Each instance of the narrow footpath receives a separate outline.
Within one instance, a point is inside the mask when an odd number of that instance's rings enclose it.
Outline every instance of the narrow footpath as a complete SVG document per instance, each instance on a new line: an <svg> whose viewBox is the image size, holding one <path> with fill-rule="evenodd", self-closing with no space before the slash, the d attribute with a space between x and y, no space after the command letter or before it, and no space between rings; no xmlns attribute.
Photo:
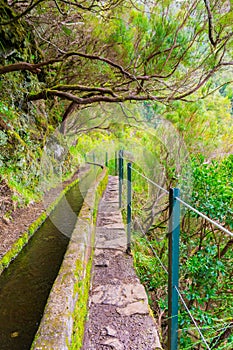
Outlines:
<svg viewBox="0 0 233 350"><path fill-rule="evenodd" d="M151 350L162 349L159 340L155 323L153 318L149 310L147 296L144 288L141 284L134 270L132 257L125 253L126 249L126 234L122 219L121 213L118 207L118 181L117 177L110 176L108 185L104 195L100 203L97 220L95 250L93 269L92 284L89 302L89 311L82 350Z"/></svg>

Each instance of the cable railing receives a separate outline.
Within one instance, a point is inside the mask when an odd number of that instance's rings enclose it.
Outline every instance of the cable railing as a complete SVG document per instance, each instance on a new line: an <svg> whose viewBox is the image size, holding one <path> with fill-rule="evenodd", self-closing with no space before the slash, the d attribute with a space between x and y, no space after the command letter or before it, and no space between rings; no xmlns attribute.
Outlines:
<svg viewBox="0 0 233 350"><path fill-rule="evenodd" d="M204 214L189 204L184 201L180 198L179 197L175 197L176 201L177 200L186 207L197 214L201 217L208 221L210 223L214 225L219 229L224 232L233 237L233 233L221 225ZM169 194L169 191L163 188L158 184L153 181L147 177L131 166L130 166L132 170L145 179L150 183L166 193Z"/></svg>
<svg viewBox="0 0 233 350"><path fill-rule="evenodd" d="M178 350L178 311L179 307L178 302L178 298L180 300L193 323L206 349L210 350L211 348L204 336L201 329L195 319L185 301L179 288L179 256L180 234L180 221L181 217L180 212L180 204L184 205L187 208L200 216L223 232L233 237L233 233L192 206L180 198L180 192L178 188L170 188L169 191L158 184L143 174L133 167L131 162L127 162L127 252L131 252L131 234L132 212L132 171L136 173L152 185L156 187L160 190L169 195L169 220L168 237L169 241L168 246L168 270L163 264L152 244L148 241L151 249L154 255L163 269L168 275L168 350ZM124 160L123 151L120 151L118 161L119 183L119 207L122 208L123 177ZM146 235L141 225L138 220L140 229L145 237Z"/></svg>
<svg viewBox="0 0 233 350"><path fill-rule="evenodd" d="M168 194L169 194L169 191L168 191L162 187L158 184L153 181L141 173L131 166L131 169L143 178L147 180L150 183L159 189Z"/></svg>
<svg viewBox="0 0 233 350"><path fill-rule="evenodd" d="M180 198L178 198L176 199L186 207L197 214L201 217L208 221L208 222L212 224L222 231L233 237L233 233L215 221L211 219L207 216L187 203Z"/></svg>
<svg viewBox="0 0 233 350"><path fill-rule="evenodd" d="M208 350L211 349L208 344L205 338L202 333L200 328L197 323L188 307L181 293L177 287L176 285L175 288L184 307L193 323L201 338L203 342ZM158 261L160 265L167 275L169 274L168 270L163 263L159 257L156 251L153 246L148 239L147 242L151 250ZM146 234L143 229L139 221L136 219L137 222L143 235L146 237Z"/></svg>

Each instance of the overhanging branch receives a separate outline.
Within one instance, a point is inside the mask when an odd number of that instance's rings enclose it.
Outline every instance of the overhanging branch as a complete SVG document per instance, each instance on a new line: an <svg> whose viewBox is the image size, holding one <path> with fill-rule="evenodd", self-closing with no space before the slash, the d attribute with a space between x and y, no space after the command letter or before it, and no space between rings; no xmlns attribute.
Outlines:
<svg viewBox="0 0 233 350"><path fill-rule="evenodd" d="M104 94L108 94L113 96L116 97L116 95L113 91L112 89L99 87L79 85L60 85L53 87L53 90L64 91L76 91L93 92L98 92Z"/></svg>
<svg viewBox="0 0 233 350"><path fill-rule="evenodd" d="M210 6L209 0L204 0L204 1L208 16L208 31L209 39L211 43L215 48L217 44L217 40L214 40L214 34L213 17Z"/></svg>
<svg viewBox="0 0 233 350"><path fill-rule="evenodd" d="M138 101L153 100L158 101L163 100L163 98L147 95L134 95L129 93L129 94L125 96L121 96L115 95L116 96L96 95L88 97L79 97L68 92L61 91L57 90L46 90L34 95L32 95L28 97L28 101L33 101L42 99L45 100L49 98L50 97L56 96L67 100L72 101L78 104L83 105L94 103L103 102L123 102L131 100L132 101Z"/></svg>

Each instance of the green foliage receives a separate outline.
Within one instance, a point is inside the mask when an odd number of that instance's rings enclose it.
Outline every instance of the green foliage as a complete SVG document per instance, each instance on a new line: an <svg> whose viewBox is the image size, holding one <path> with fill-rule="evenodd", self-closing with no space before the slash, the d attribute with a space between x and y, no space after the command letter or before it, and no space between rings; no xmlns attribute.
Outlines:
<svg viewBox="0 0 233 350"><path fill-rule="evenodd" d="M156 246L158 250L162 248L162 244L159 244L154 241L149 241L146 236L141 236L135 233L134 237L134 241L133 252L135 268L142 283L146 286L148 291L152 291L157 293L159 296L160 292L164 297L167 289L166 277L166 273L165 272L151 250L150 245L154 247ZM167 259L165 256L165 260L164 264L167 265ZM158 303L162 302L162 300L157 300Z"/></svg>
<svg viewBox="0 0 233 350"><path fill-rule="evenodd" d="M218 247L212 244L211 239L204 241L201 250L198 250L196 254L187 259L186 263L182 264L181 271L184 276L181 280L182 292L192 314L206 339L213 345L217 340L218 348L224 349L222 342L224 340L226 349L230 349L233 343L229 334L221 340L219 339L223 329L228 327L227 317L232 309L232 297L225 294L228 287L226 284L231 272L231 262L227 259L217 259ZM185 309L181 306L180 320L181 334L180 339L182 348L186 349L195 345L192 337L198 337L196 329L193 326L191 320ZM188 330L192 330L190 333Z"/></svg>
<svg viewBox="0 0 233 350"><path fill-rule="evenodd" d="M210 163L205 163L203 157L193 160L193 193L192 197L193 205L199 210L211 218L223 223L232 230L233 226L232 216L233 212L233 198L232 194L233 188L233 156L231 155L220 162L214 161Z"/></svg>
<svg viewBox="0 0 233 350"><path fill-rule="evenodd" d="M231 138L232 138L233 127L231 111L231 99L227 96L223 96L218 92L204 100L200 100L192 103L185 104L182 102L177 101L170 105L165 113L165 117L172 122L179 132L181 137L183 138L189 150L194 153L203 153L207 158L211 157L216 158L220 154L228 153L232 146Z"/></svg>
<svg viewBox="0 0 233 350"><path fill-rule="evenodd" d="M51 186L54 174L59 181L71 175L86 159L92 162L94 153L97 162L104 164L106 150L108 150L110 174L115 170L115 151L123 148L127 159L134 162L134 168L166 188L173 186L192 187L192 205L228 228L233 229L232 214L233 160L232 156L220 161L210 161L231 152L232 142L232 89L226 81L232 80L230 72L226 69L220 77L216 75L193 96L194 102L169 101L196 87L218 63L221 56L224 61L231 57L232 35L228 39L232 13L216 6L212 8L214 19L214 32L220 40L215 49L210 46L208 35L208 25L204 2L190 2L166 0L132 5L132 1L106 2L83 2L80 8L59 0L54 7L50 2L41 2L19 20L5 26L0 26L0 63L4 66L23 61L35 63L61 57L63 51L81 52L89 57L76 55L44 67L36 74L26 71L7 73L0 82L1 95L0 110L0 174L14 190L13 199L17 205L25 205L40 197L39 181L44 175L47 186ZM217 341L218 349L232 349L232 336L220 342L218 338L229 322L227 312L232 313L232 298L229 289L232 285L232 262L231 243L227 238L190 212L186 212L182 221L181 263L181 282L185 298L209 341ZM153 255L150 244L158 251L159 257L166 267L167 261L166 227L168 216L166 207L167 200L141 177L133 172L133 216L141 218L148 237L135 237L134 257L138 274L150 293L152 305L166 329L166 321L161 315L167 310L166 295L166 275L163 270L159 271L158 261ZM68 135L73 124L73 135L65 140L56 133L69 104L59 97L49 96L48 89L60 84L81 85L76 95L84 100L94 96L105 98L146 95L147 99L154 97L152 106L147 101L134 107L127 105L123 112L119 108L97 107L73 114L67 124ZM198 337L183 309L180 318L182 348L198 348ZM7 21L21 11L20 3L0 1L2 20ZM53 146L59 145L63 147L67 140L68 147L60 160L55 158ZM192 163L192 183L182 178L189 172L189 152L195 153ZM42 102L29 101L31 96L45 90L46 100ZM48 161L41 174L39 162L43 155ZM210 90L218 85L223 87L210 97ZM106 93L94 90L101 87L113 89ZM171 122L168 129L164 122L162 116ZM181 146L183 140L187 147L187 153ZM70 97L75 91L69 89L67 93ZM187 335L186 328L192 333ZM35 30L29 23L34 23Z"/></svg>
<svg viewBox="0 0 233 350"><path fill-rule="evenodd" d="M232 284L231 280L232 272L232 258L231 241L228 236L217 229L204 220L197 218L195 213L187 212L183 220L181 251L181 280L182 292L193 315L205 337L212 344L216 343L218 349L231 349L232 345L232 341L231 332L224 333L224 329L228 329L229 321L228 323L227 318L233 307L232 297L228 294ZM193 161L193 178L194 176L192 204L206 215L232 230L233 225L232 216L233 202L232 191L233 187L232 176L232 157L231 155L221 161L214 161L205 164L203 156ZM187 329L193 328L190 320L185 310L181 307L180 324L182 327L181 344L184 349L192 347L193 341L193 337L198 337L195 329L187 333Z"/></svg>
<svg viewBox="0 0 233 350"><path fill-rule="evenodd" d="M8 139L7 134L3 131L0 130L0 146L6 145Z"/></svg>
<svg viewBox="0 0 233 350"><path fill-rule="evenodd" d="M190 211L185 211L181 223L180 262L180 282L179 289L190 311L208 343L214 348L231 350L232 346L231 320L229 316L233 310L233 300L231 291L232 285L232 241L230 237ZM162 266L168 268L167 258L168 260L167 223L168 213L159 211L146 235L142 237L134 236L134 258L136 270L150 297L151 307L158 318L163 318L160 327L162 333L167 324L167 294L166 290L167 282L167 276ZM226 227L232 230L233 188L232 173L232 155L220 160L206 162L203 156L195 157L192 162L193 174L193 193L189 200L190 204ZM186 310L180 300L179 329L179 348L184 349L201 349L203 343ZM144 215L136 204L143 201L143 192L138 192L133 204L134 217L140 218L142 227ZM163 203L161 202L156 208L163 208ZM167 343L164 337L163 344ZM138 226L136 220L134 226Z"/></svg>

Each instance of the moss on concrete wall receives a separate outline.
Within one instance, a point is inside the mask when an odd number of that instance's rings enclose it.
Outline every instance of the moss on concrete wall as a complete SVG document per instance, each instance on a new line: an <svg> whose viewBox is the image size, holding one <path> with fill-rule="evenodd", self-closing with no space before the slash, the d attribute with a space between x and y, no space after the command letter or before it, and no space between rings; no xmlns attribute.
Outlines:
<svg viewBox="0 0 233 350"><path fill-rule="evenodd" d="M11 248L0 260L0 274L8 267L12 260L14 260L23 248L28 242L29 240L42 224L54 209L58 203L62 198L70 189L71 188L79 182L79 179L77 179L67 186L65 188L59 195L56 199L46 210L46 211L39 216L36 221L35 221L29 226L28 230L23 233L22 234L20 238L13 244Z"/></svg>
<svg viewBox="0 0 233 350"><path fill-rule="evenodd" d="M86 320L88 311L88 303L90 286L91 280L91 276L92 264L94 252L95 235L94 233L98 209L99 202L107 185L108 181L107 171L99 182L97 179L97 186L96 186L94 202L92 217L92 233L90 239L90 248L88 254L88 261L85 267L85 273L83 274L83 265L82 267L78 261L76 271L77 277L83 275L83 278L75 285L76 292L78 293L79 297L78 303L76 303L75 308L73 314L73 331L71 343L69 346L69 350L79 350L82 346Z"/></svg>
<svg viewBox="0 0 233 350"><path fill-rule="evenodd" d="M85 323L88 309L87 307L90 284L95 234L94 223L96 219L96 214L99 201L107 184L108 178L107 169L104 169L87 193L66 253L60 270L54 284L49 297L41 323L31 348L31 350L52 350L56 349L63 350L78 350L81 348L84 334Z"/></svg>
<svg viewBox="0 0 233 350"><path fill-rule="evenodd" d="M84 278L75 287L76 292L79 296L79 301L80 302L76 303L73 315L73 331L71 343L69 346L69 350L77 350L82 347L83 337L85 329L85 324L87 313L87 306L88 302L90 285L91 277L92 263L93 259L93 255L92 253L86 268L86 273ZM78 265L76 273L80 275L83 266Z"/></svg>

